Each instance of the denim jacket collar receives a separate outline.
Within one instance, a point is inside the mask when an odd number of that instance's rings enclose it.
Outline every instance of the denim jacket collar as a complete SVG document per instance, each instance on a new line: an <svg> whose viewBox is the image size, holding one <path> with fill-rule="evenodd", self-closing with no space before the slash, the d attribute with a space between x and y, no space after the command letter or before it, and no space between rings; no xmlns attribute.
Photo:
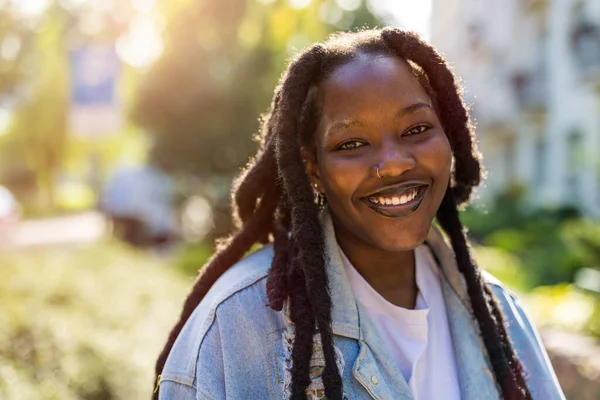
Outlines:
<svg viewBox="0 0 600 400"><path fill-rule="evenodd" d="M358 340L360 344L359 356L353 367L354 376L369 392L375 399L386 399L390 398L411 399L413 395L399 370L390 358L374 328L361 320L361 308L356 302L345 271L330 215L326 208L322 214L322 223L325 240L326 258L332 303L332 327L334 334L348 337ZM494 377L491 371L491 365L477 325L474 319L471 306L463 276L459 273L453 253L438 228L432 224L425 243L429 247L441 270L443 294L446 306L459 378L462 398L467 400L500 398Z"/></svg>

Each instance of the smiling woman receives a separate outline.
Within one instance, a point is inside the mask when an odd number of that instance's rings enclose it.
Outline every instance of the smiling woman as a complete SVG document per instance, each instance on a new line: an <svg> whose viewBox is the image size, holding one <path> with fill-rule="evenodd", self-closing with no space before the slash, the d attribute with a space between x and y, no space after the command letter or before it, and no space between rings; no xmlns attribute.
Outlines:
<svg viewBox="0 0 600 400"><path fill-rule="evenodd" d="M475 134L455 80L442 57L415 34L390 28L334 35L324 44L315 44L292 60L275 92L270 112L264 120L259 153L235 184L233 194L241 226L202 271L157 363L157 397L164 399L498 399L564 398L544 349L521 306L496 279L482 272L471 258L468 241L459 218L458 207L468 202L473 189L481 180L480 158L475 145ZM255 242L265 247L239 261Z"/></svg>
<svg viewBox="0 0 600 400"><path fill-rule="evenodd" d="M397 57L359 53L357 58L338 67L321 86L318 102L321 112L315 135L314 151L303 151L309 173L318 190L324 192L336 226L336 236L343 252L354 255L363 251L369 259L374 252L381 250L406 254L408 265L412 264L412 250L424 241L446 190L450 176L451 160L450 144L425 87L419 83L409 63ZM359 271L363 261L350 256ZM417 198L407 203L407 196L417 193Z"/></svg>

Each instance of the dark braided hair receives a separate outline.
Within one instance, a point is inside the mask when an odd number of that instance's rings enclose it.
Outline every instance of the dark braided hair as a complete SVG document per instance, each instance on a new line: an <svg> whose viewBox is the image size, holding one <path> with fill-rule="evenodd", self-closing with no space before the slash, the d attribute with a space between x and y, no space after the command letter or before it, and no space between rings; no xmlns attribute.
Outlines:
<svg viewBox="0 0 600 400"><path fill-rule="evenodd" d="M325 367L322 378L327 399L338 400L343 399L342 380L336 363L331 324L331 300L325 259L324 236L318 217L319 208L301 157L300 147L314 149L314 134L320 115L316 94L320 84L338 67L364 54L394 56L408 61L415 76L430 96L448 137L454 158L452 177L436 216L441 227L449 236L459 270L464 275L474 315L490 358L497 383L505 399L532 399L523 376L522 366L513 349L506 328L502 312L490 288L483 279L470 254L470 247L457 209L469 201L473 188L479 184L482 174L479 154L475 145L475 133L462 98L461 90L443 57L416 34L398 29L386 28L333 35L326 43L313 45L291 61L276 90L269 113L264 117L259 139L259 152L233 184L234 207L240 228L232 237L225 241L199 275L184 305L180 320L173 329L156 365L156 375L160 374L175 340L188 318L213 284L229 267L241 259L254 243L273 242L274 256L266 282L268 304L273 310L281 311L285 301L289 301L291 318L296 331L292 352L292 372L291 399L305 399L310 379L309 369L314 333L320 334L325 360Z"/></svg>

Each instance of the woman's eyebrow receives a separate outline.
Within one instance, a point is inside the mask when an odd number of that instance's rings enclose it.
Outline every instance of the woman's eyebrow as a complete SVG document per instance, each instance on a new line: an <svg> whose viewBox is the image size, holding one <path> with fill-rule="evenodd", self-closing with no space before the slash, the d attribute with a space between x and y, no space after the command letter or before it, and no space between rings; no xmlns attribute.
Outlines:
<svg viewBox="0 0 600 400"><path fill-rule="evenodd" d="M426 103L420 102L419 103L415 103L403 108L397 113L397 117L401 118L407 115L415 112L418 110L425 108L433 110L432 106Z"/></svg>
<svg viewBox="0 0 600 400"><path fill-rule="evenodd" d="M324 137L327 137L337 130L347 129L360 127L364 127L366 124L358 120L352 119L346 119L334 122L327 130ZM397 118L401 118L416 111L424 108L433 110L432 106L426 103L421 102L415 103L401 109L400 109L396 115Z"/></svg>
<svg viewBox="0 0 600 400"><path fill-rule="evenodd" d="M343 120L334 122L327 130L325 136L326 137L327 137L337 130L347 129L359 127L364 127L365 125L364 123L358 120L350 119L345 119Z"/></svg>

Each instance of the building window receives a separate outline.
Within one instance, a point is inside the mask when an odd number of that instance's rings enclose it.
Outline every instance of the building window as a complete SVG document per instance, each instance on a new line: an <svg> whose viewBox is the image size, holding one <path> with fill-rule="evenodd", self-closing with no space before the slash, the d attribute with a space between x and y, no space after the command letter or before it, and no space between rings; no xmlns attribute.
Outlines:
<svg viewBox="0 0 600 400"><path fill-rule="evenodd" d="M583 135L578 131L572 131L567 138L567 169L566 173L567 181L567 198L574 204L578 204L582 199L581 194L584 152L583 143Z"/></svg>
<svg viewBox="0 0 600 400"><path fill-rule="evenodd" d="M588 9L583 2L579 1L573 5L572 11L571 46L573 52L575 56L576 66L579 70L585 74L600 66L600 25L591 15Z"/></svg>
<svg viewBox="0 0 600 400"><path fill-rule="evenodd" d="M546 178L545 157L546 149L546 140L542 137L538 137L535 142L534 153L534 182L535 186L539 188L543 186Z"/></svg>
<svg viewBox="0 0 600 400"><path fill-rule="evenodd" d="M504 170L506 174L505 177L505 183L508 184L513 183L516 179L516 162L515 158L516 148L516 143L514 135L510 134L506 137L504 144Z"/></svg>

